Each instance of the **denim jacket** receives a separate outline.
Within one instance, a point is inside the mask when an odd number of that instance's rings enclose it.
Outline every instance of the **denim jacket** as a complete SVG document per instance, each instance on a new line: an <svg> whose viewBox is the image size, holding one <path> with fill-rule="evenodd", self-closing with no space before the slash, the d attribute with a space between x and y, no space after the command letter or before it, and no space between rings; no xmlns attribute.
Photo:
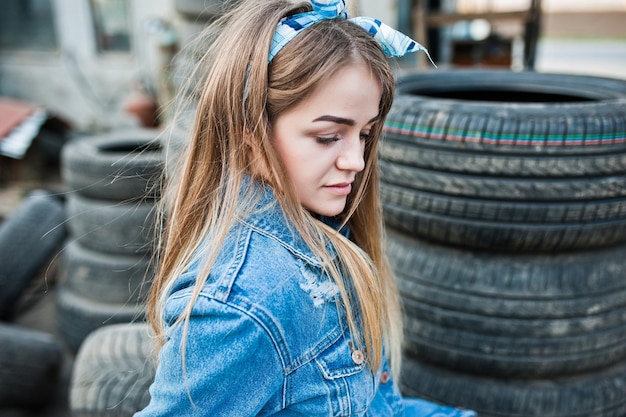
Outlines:
<svg viewBox="0 0 626 417"><path fill-rule="evenodd" d="M381 368L373 372L352 342L345 318L335 302L339 297L335 284L322 273L321 265L299 235L290 227L272 193L266 190L258 204L265 209L237 222L230 232L193 308L187 331L185 354L182 349L184 326L171 324L183 313L191 298L200 263L198 258L177 281L166 303L165 312L167 340L160 352L156 378L150 389L151 402L134 417L178 416L404 416L404 402L385 359Z"/></svg>

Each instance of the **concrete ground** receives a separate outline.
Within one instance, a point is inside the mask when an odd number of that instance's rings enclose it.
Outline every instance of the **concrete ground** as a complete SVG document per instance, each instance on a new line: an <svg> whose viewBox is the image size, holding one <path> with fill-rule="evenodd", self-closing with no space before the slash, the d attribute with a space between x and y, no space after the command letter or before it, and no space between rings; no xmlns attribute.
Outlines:
<svg viewBox="0 0 626 417"><path fill-rule="evenodd" d="M562 39L544 39L539 43L536 63L536 70L540 72L557 72L601 76L626 79L626 40L584 40ZM10 179L0 184L0 220L9 215L19 204L26 191L37 188L51 186L58 191L61 187L58 172L52 171L43 175L34 175L25 180ZM46 409L33 412L22 410L0 410L0 417L69 417L68 402L68 389L74 356L67 350L63 367L57 386L49 388L56 392L56 400ZM39 295L39 301L17 319L17 323L27 327L57 333L54 308L54 279L51 279L48 291Z"/></svg>

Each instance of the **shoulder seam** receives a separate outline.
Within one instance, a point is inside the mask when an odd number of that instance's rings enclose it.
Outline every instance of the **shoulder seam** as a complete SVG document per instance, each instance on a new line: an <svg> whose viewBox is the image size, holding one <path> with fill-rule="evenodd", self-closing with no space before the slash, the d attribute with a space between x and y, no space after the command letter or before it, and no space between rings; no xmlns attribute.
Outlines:
<svg viewBox="0 0 626 417"><path fill-rule="evenodd" d="M234 254L232 263L229 266L223 276L216 282L217 286L213 297L224 303L230 295L231 290L236 277L244 262L251 233L250 231L245 231L243 227L238 227Z"/></svg>
<svg viewBox="0 0 626 417"><path fill-rule="evenodd" d="M236 310L256 323L273 343L276 354L281 362L283 377L286 378L291 371L290 368L291 361L289 357L289 352L286 341L273 319L269 314L265 314L261 309L257 308L246 298L234 295L231 296L227 302L216 300L228 308Z"/></svg>

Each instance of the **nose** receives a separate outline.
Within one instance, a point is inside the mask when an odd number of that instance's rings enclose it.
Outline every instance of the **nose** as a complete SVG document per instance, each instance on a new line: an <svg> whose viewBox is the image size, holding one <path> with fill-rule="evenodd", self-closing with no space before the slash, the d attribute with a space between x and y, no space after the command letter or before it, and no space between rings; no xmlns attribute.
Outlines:
<svg viewBox="0 0 626 417"><path fill-rule="evenodd" d="M342 147L336 161L336 165L339 170L344 170L356 172L362 171L365 167L364 155L365 143L360 138L358 134L355 138L344 139Z"/></svg>

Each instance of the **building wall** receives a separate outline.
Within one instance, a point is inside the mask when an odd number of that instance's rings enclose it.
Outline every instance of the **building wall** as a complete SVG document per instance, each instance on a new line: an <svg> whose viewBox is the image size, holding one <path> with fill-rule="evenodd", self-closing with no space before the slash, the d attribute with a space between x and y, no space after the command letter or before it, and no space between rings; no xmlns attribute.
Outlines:
<svg viewBox="0 0 626 417"><path fill-rule="evenodd" d="M397 15L397 0L359 0L358 2L357 11L359 15L375 17L388 25L393 27L397 27L398 16Z"/></svg>
<svg viewBox="0 0 626 417"><path fill-rule="evenodd" d="M542 0L543 19L542 30L542 35L546 37L585 37L608 38L626 38L626 0ZM531 0L457 0L457 4L460 11L471 12L489 10L522 10L527 8L531 5Z"/></svg>
<svg viewBox="0 0 626 417"><path fill-rule="evenodd" d="M568 38L619 38L626 39L626 11L596 11L582 12L552 11L554 12L545 13L543 19L542 32L545 37Z"/></svg>
<svg viewBox="0 0 626 417"><path fill-rule="evenodd" d="M626 11L626 0L542 0L542 8L546 13L559 12L583 12L606 11ZM456 0L460 11L473 11L489 9L496 10L516 10L529 8L532 0ZM364 1L373 1L371 0L361 0Z"/></svg>
<svg viewBox="0 0 626 417"><path fill-rule="evenodd" d="M54 15L59 46L58 51L46 52L18 51L0 51L0 96L14 98L40 104L50 112L67 120L78 130L91 131L101 130L123 125L131 125L137 122L122 109L123 100L140 80L151 85L155 79L159 62L158 34L150 33L148 22L158 19L168 20L175 14L170 0L135 0L131 1L132 37L132 53L98 53L95 40L91 14L87 0L54 0Z"/></svg>

